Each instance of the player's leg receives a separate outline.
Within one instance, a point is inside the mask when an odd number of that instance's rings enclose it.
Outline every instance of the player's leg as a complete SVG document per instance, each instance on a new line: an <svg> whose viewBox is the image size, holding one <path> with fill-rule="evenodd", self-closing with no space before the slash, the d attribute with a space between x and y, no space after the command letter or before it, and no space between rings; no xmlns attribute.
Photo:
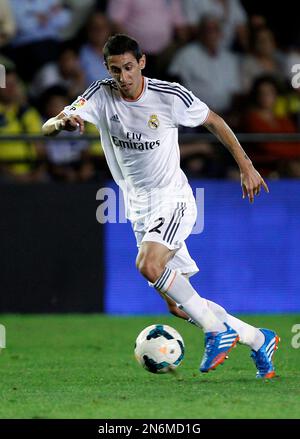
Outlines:
<svg viewBox="0 0 300 439"><path fill-rule="evenodd" d="M235 317L230 314L221 306L213 301L207 300L208 307L220 320L226 323L238 333L240 343L246 345L251 348L251 357L253 360L257 369L257 378L271 378L275 376L275 368L273 362L273 355L278 348L278 344L280 340L279 336L274 331L264 328L258 328L245 322L242 320Z"/></svg>
<svg viewBox="0 0 300 439"><path fill-rule="evenodd" d="M251 357L253 360L257 369L257 378L273 378L275 375L275 368L273 362L273 355L278 348L278 344L280 340L279 336L273 331L265 328L261 329L248 324L245 322L227 313L223 307L211 301L207 300L208 306L212 311L221 321L225 322L237 332L240 339L240 343L247 345L252 349ZM195 325L196 324L183 310L179 308L175 301L174 301L167 296L160 293L163 298L166 302L169 310L174 316L181 318Z"/></svg>
<svg viewBox="0 0 300 439"><path fill-rule="evenodd" d="M169 198L161 200L159 214L155 211L145 222L144 235L141 241L137 242L141 244L137 259L137 267L141 273L153 286L159 292L166 295L179 305L182 310L205 332L205 352L200 368L201 372L208 372L223 363L228 353L235 345L239 338L237 332L226 323L218 319L208 306L207 300L200 296L193 287L181 273L191 273L199 271L196 265L191 258L186 248L184 241L190 234L196 221L197 211L195 201L188 193L186 200L180 201L175 204L173 201L169 202ZM191 264L185 264L186 272L171 265L178 253L186 253Z"/></svg>
<svg viewBox="0 0 300 439"><path fill-rule="evenodd" d="M225 322L234 329L238 332L240 338L239 342L248 346L255 351L261 348L265 340L263 333L257 328L244 322L241 320L227 313L225 309L221 306L211 301L206 299L209 308L217 317L220 321ZM178 305L176 302L166 295L160 292L161 297L165 300L167 306L170 313L177 317L185 320L192 324L196 324ZM187 279L189 278L185 276Z"/></svg>
<svg viewBox="0 0 300 439"><path fill-rule="evenodd" d="M275 369L272 360L273 355L277 347L279 340L278 335L272 331L265 329L259 329L227 313L225 309L217 303L207 300L207 304L209 308L219 319L220 321L225 322L236 331L239 335L241 343L249 346L252 350L251 356L258 370L257 375L258 378L272 378L275 374ZM196 324L180 307L176 302L164 294L160 293L166 302L170 312L177 317L184 319L191 323ZM186 254L180 250L168 265L182 269L187 266L191 267L191 263L187 262L188 258ZM187 280L189 280L189 276L187 273L185 276ZM195 270L192 267L192 272Z"/></svg>
<svg viewBox="0 0 300 439"><path fill-rule="evenodd" d="M142 243L137 260L137 267L143 276L147 278L159 292L164 294L180 305L183 310L196 324L202 328L205 333L205 352L200 367L201 372L207 372L210 370L215 369L218 365L223 363L229 352L235 345L239 339L237 332L226 324L219 320L213 312L208 307L207 300L199 296L196 291L183 275L165 266L172 255L170 250L165 246L157 242L146 241Z"/></svg>
<svg viewBox="0 0 300 439"><path fill-rule="evenodd" d="M222 332L226 330L226 326L209 310L206 300L199 296L190 283L186 280L184 276L174 270L166 267L167 263L173 257L174 252L161 243L149 241L144 241L141 246L137 258L136 264L138 269L145 278L160 292L168 296L177 303L179 303L182 308L197 324L203 328L205 332Z"/></svg>
<svg viewBox="0 0 300 439"><path fill-rule="evenodd" d="M178 306L176 302L166 295L162 294L164 293L158 292L165 301L167 305L169 312L174 315L174 316L185 320L192 324L196 324L193 319L192 319Z"/></svg>
<svg viewBox="0 0 300 439"><path fill-rule="evenodd" d="M240 338L239 342L248 346L255 351L261 348L265 340L264 334L260 330L260 329L249 324L227 313L223 307L216 303L207 299L206 299L208 307L216 316L220 321L225 322L231 327L238 333ZM168 307L169 312L175 316L184 319L193 324L196 323L180 308L176 302L164 294L160 293L161 297L165 300ZM189 277L186 273L182 275L189 281Z"/></svg>
<svg viewBox="0 0 300 439"><path fill-rule="evenodd" d="M223 323L239 336L240 342L249 346L252 350L252 357L258 370L258 376L265 376L274 374L274 367L272 363L272 356L276 350L279 338L273 331L256 328L227 313L223 307L213 302L200 297L193 288L195 294L189 304L184 303L174 296L173 285L171 291L164 292L161 288L157 288L157 282L152 282L156 288L166 300L170 312L178 317L185 319L203 328L206 333L210 331L201 324L201 317L195 318L192 313L200 309L200 304L197 298L200 298L202 311L207 310L207 314L211 316L214 315L220 323ZM151 233L143 234L143 240L145 244L150 238L161 244L167 247L166 254L168 255L160 267L161 272L164 265L165 267L160 279L162 280L164 275L165 284L169 278L165 270L169 269L177 272L177 282L181 277L185 276L186 284L190 285L188 281L190 275L198 271L197 266L190 256L183 240L188 236L186 224L183 220L181 224L175 226L176 232L173 236L177 241L182 243L175 253L174 248L170 246L170 242L164 242L164 237L169 237L165 230L171 230L167 220L165 223L158 231L157 227L149 227ZM192 309L194 300L198 303L198 307ZM222 332L220 326L213 331ZM229 331L228 338L233 337ZM141 252L138 258L138 265L140 260ZM183 283L178 283L184 289ZM163 287L160 281L159 287ZM167 251L171 248L174 251ZM186 276L179 273L186 273ZM267 365L267 368L260 365Z"/></svg>
<svg viewBox="0 0 300 439"><path fill-rule="evenodd" d="M189 318L187 314L179 308L175 301L170 298L162 293L160 291L159 293L160 295L166 303L168 308L169 312L175 316L183 319L188 320Z"/></svg>
<svg viewBox="0 0 300 439"><path fill-rule="evenodd" d="M265 341L265 336L261 330L231 315L221 306L213 301L207 300L208 306L211 310L218 318L220 321L225 322L239 334L240 342L248 346L255 351L259 350L263 345ZM173 258L168 262L167 266L170 268L181 271L187 280L189 281L191 277L198 271L198 268L192 259L184 242L180 249L175 254ZM170 310L173 314L190 321L187 315L179 308L175 309L175 302L168 304L168 306L172 308Z"/></svg>
<svg viewBox="0 0 300 439"><path fill-rule="evenodd" d="M261 329L253 326L227 313L225 309L219 305L211 301L207 300L208 306L221 321L225 322L239 334L240 339L240 343L247 345L252 349L251 357L253 360L257 369L257 378L273 378L275 375L275 368L273 362L273 356L278 347L278 344L280 340L279 336L273 331L268 329ZM166 295L161 294L168 306L170 312L177 317L184 319L193 324L195 323L184 311L180 309L176 303Z"/></svg>
<svg viewBox="0 0 300 439"><path fill-rule="evenodd" d="M211 310L217 317L220 321L225 322L234 329L238 332L240 338L239 342L248 346L257 351L262 345L264 341L264 335L259 329L244 322L227 313L225 309L219 305L211 301L206 299L208 306ZM196 323L180 308L176 302L166 295L160 292L161 297L165 300L169 311L172 315L185 320L192 324Z"/></svg>

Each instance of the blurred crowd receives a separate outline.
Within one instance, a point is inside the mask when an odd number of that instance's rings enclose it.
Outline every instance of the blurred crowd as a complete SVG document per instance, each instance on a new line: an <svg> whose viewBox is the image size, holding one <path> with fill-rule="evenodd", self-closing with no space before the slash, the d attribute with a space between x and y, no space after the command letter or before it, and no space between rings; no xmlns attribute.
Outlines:
<svg viewBox="0 0 300 439"><path fill-rule="evenodd" d="M280 29L274 27L268 18L250 7L251 1L231 0L0 0L0 63L6 68L6 87L0 88L0 182L95 181L109 176L99 141L78 140L76 131L68 140L58 141L55 137L48 141L1 140L3 136L24 134L39 135L44 121L57 114L88 87L91 82L109 76L104 66L102 48L109 35L119 32L126 33L137 39L147 57L146 76L179 82L209 105L212 110L223 116L236 133L249 133L294 134L300 131L300 88L292 87L292 79L300 68L300 30L289 29L291 39L279 38ZM180 127L182 167L190 177L239 179L238 171L228 152L219 144L208 141L199 141L199 135L207 131L201 127L192 129ZM300 178L300 142L283 139L279 141L261 141L242 143L246 150L264 176L271 178ZM98 135L94 125L86 124L86 134Z"/></svg>

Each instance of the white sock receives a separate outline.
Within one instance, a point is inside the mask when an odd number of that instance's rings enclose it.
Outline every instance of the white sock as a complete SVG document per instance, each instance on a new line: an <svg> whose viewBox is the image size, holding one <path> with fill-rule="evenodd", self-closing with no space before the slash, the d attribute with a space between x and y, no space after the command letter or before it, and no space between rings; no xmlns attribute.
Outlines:
<svg viewBox="0 0 300 439"><path fill-rule="evenodd" d="M227 324L236 330L240 336L240 342L250 347L256 351L262 346L265 340L264 334L257 328L242 321L233 316L228 314L227 317Z"/></svg>
<svg viewBox="0 0 300 439"><path fill-rule="evenodd" d="M159 291L166 294L176 302L180 304L181 307L186 313L195 323L203 328L204 332L222 332L226 330L226 327L222 321L220 321L211 309L209 309L207 301L198 295L190 283L186 280L184 276L166 267L166 268L158 280L154 283L154 287Z"/></svg>
<svg viewBox="0 0 300 439"><path fill-rule="evenodd" d="M208 307L216 316L220 321L225 322L236 331L239 335L240 343L247 345L256 351L261 347L265 340L263 333L257 328L248 324L237 318L227 313L225 309L217 303L207 300ZM188 321L195 324L191 318ZM185 277L189 281L189 277Z"/></svg>
<svg viewBox="0 0 300 439"><path fill-rule="evenodd" d="M227 323L231 327L239 334L240 339L240 343L247 345L256 351L261 347L264 342L265 338L262 332L257 328L246 323L227 313L225 309L219 305L211 301L207 300L208 306L211 310L218 318L220 320Z"/></svg>

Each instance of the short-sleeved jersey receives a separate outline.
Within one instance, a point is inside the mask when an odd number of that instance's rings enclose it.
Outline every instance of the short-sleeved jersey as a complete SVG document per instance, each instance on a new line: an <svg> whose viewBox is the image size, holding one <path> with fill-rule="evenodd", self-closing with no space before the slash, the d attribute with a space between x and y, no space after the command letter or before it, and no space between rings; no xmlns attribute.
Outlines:
<svg viewBox="0 0 300 439"><path fill-rule="evenodd" d="M193 127L203 124L207 117L209 112L208 106L182 86L178 84L148 78L144 78L144 88L142 93L136 101L128 101L122 97L114 80L110 79L95 82L72 104L63 110L66 115L76 114L96 125L100 132L102 145L107 162L113 177L120 187L128 192L133 211L138 211L137 205L133 206L134 202L158 191L170 194L182 191L188 184L187 179L180 167L180 158L178 140L178 125ZM133 215L129 213L128 217L132 219Z"/></svg>

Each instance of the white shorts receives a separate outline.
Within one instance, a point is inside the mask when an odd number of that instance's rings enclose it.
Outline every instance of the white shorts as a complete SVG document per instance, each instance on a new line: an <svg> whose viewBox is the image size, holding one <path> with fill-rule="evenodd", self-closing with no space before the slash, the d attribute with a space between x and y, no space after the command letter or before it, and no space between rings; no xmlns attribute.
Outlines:
<svg viewBox="0 0 300 439"><path fill-rule="evenodd" d="M134 222L132 224L138 247L145 241L157 242L164 245L171 250L175 250L173 258L168 262L167 266L183 274L190 276L199 271L197 265L190 255L186 246L185 241L190 234L196 221L197 213L197 209L195 201L193 197L189 197L186 201L185 200L174 202L166 200L157 208L142 220Z"/></svg>

